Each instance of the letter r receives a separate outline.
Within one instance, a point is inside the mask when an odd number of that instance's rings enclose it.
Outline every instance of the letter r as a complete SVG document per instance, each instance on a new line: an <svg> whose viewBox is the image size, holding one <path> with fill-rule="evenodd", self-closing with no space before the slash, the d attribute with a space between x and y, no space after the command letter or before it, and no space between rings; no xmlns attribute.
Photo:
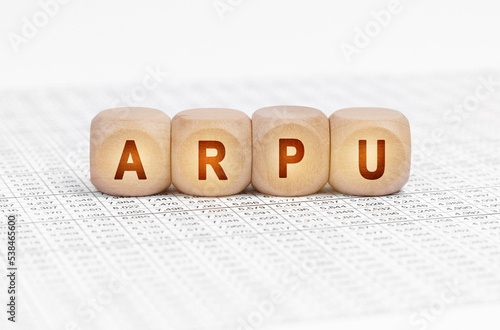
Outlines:
<svg viewBox="0 0 500 330"><path fill-rule="evenodd" d="M207 176L207 165L213 166L212 167L219 180L226 180L228 179L220 163L225 157L225 149L224 144L219 141L199 141L199 156L198 160L199 168L199 180L206 180ZM217 149L217 155L212 157L207 157L207 149Z"/></svg>

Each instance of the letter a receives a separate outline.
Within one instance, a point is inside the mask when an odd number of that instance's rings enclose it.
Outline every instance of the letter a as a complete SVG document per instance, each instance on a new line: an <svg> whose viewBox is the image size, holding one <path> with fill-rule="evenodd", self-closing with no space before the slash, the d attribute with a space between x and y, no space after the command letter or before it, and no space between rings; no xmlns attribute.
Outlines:
<svg viewBox="0 0 500 330"><path fill-rule="evenodd" d="M124 147L122 154L115 176L115 180L122 180L125 171L135 171L137 174L139 180L147 180L146 176L136 145L134 140L127 140ZM132 163L127 163L130 155L132 159Z"/></svg>
<svg viewBox="0 0 500 330"><path fill-rule="evenodd" d="M362 176L366 179L371 180L375 180L380 178L384 174L385 168L385 140L377 140L377 169L373 172L367 169L367 140L359 140L359 169Z"/></svg>

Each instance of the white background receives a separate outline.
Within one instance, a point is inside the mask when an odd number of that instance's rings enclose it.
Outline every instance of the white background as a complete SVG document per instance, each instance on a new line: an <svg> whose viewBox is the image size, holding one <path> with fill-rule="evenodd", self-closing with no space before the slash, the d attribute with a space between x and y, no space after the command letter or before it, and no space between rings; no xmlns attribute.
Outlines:
<svg viewBox="0 0 500 330"><path fill-rule="evenodd" d="M388 9L389 0L355 0L343 1L321 0L296 1L288 0L219 0L229 6L223 15L214 8L215 0L116 0L71 0L52 9L55 13L47 20L41 4L57 0L4 1L0 8L0 88L61 85L102 85L137 81L144 77L147 67L158 67L168 74L170 81L202 82L239 81L275 78L296 79L317 76L443 72L491 70L500 67L500 43L497 38L500 27L500 8L497 1L489 0L463 1L399 0L398 14L391 15L390 23L384 27L348 62L341 50L342 42L353 44L357 28L364 29L374 20L372 13ZM26 20L39 26L26 35Z"/></svg>

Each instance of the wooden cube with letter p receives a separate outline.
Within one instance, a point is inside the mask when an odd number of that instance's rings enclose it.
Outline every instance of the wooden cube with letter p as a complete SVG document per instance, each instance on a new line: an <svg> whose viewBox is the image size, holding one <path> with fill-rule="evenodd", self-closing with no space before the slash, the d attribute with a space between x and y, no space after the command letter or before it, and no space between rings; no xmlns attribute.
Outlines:
<svg viewBox="0 0 500 330"><path fill-rule="evenodd" d="M247 115L240 111L229 109L209 108L207 109L196 109L181 111L172 119L172 177L174 186L180 191L187 194L199 196L224 196L239 193L249 185L251 180L251 120Z"/></svg>
<svg viewBox="0 0 500 330"><path fill-rule="evenodd" d="M330 140L328 118L320 111L313 108L294 106L275 106L257 110L252 116L253 147L252 185L259 191L267 194L281 196L298 196L311 194L321 189L327 183L329 172L329 164Z"/></svg>
<svg viewBox="0 0 500 330"><path fill-rule="evenodd" d="M91 181L98 190L111 195L126 196L144 196L159 193L168 188L171 182L170 171L170 118L162 111L149 108L125 107L105 110L94 117L91 124L90 151L90 159Z"/></svg>
<svg viewBox="0 0 500 330"><path fill-rule="evenodd" d="M399 111L381 108L348 108L336 111L330 118L331 144L331 165L329 182L333 188L342 193L351 195L370 196L386 195L399 191L408 180L410 172L411 156L411 140L409 123L406 117Z"/></svg>

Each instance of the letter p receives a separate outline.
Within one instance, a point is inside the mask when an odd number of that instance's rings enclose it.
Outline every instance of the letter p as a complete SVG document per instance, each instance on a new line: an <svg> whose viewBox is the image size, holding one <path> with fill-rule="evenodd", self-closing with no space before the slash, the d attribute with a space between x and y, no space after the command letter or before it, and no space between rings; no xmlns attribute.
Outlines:
<svg viewBox="0 0 500 330"><path fill-rule="evenodd" d="M303 159L304 155L304 145L300 140L296 139L279 139L279 178L287 178L287 164L294 164L298 163ZM288 156L287 151L288 147L291 147L295 148L296 152L294 155Z"/></svg>

